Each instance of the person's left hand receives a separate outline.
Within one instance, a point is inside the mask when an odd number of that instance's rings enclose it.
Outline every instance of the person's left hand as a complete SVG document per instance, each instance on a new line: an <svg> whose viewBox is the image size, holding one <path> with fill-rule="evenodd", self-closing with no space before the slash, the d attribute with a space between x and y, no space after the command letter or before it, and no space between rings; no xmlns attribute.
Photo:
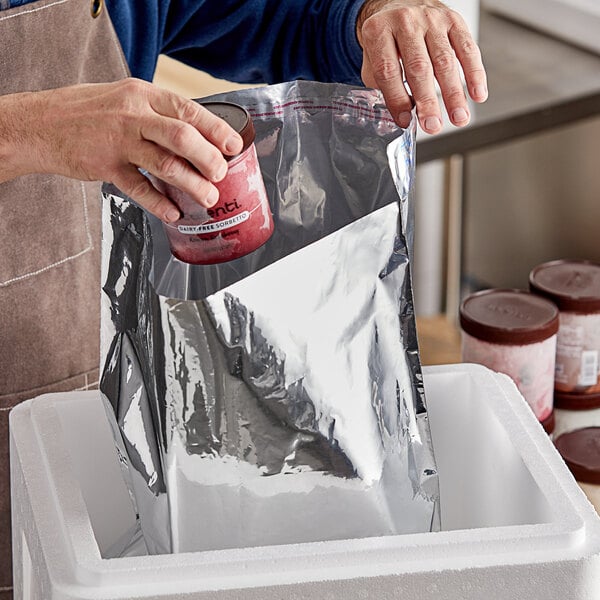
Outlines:
<svg viewBox="0 0 600 600"><path fill-rule="evenodd" d="M392 116L399 126L407 127L411 118L411 109L415 106L421 129L430 134L439 132L442 126L441 111L434 79L439 85L443 101L451 122L457 126L466 125L470 119L470 112L460 75L461 66L469 95L476 103L487 100L486 76L479 49L461 16L438 0L366 0L359 14L357 25L357 37L363 49L362 79L365 85L380 89ZM412 96L407 92L404 81L408 83Z"/></svg>

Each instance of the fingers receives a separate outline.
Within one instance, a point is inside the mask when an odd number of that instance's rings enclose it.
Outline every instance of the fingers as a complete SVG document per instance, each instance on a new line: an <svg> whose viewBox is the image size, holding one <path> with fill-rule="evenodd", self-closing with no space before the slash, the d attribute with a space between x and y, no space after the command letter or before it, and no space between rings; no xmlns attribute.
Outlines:
<svg viewBox="0 0 600 600"><path fill-rule="evenodd" d="M180 211L174 203L156 189L145 176L140 173L133 165L121 167L112 181L117 187L145 209L163 221L169 223L180 219Z"/></svg>
<svg viewBox="0 0 600 600"><path fill-rule="evenodd" d="M470 111L460 74L461 66L464 73L468 93L477 103L487 100L487 83L480 52L460 15L436 0L421 3L402 0L391 0L376 5L374 0L367 0L376 10L371 10L370 15L361 25L359 38L364 50L362 75L365 84L381 89L392 116L400 126L405 127L407 122L407 100L411 100L406 92L402 79L402 71L411 91L421 128L428 133L438 133L442 127L442 115L438 92L435 85L437 80L442 100L451 122L457 126L466 125L470 119Z"/></svg>
<svg viewBox="0 0 600 600"><path fill-rule="evenodd" d="M393 107L389 108L392 103L385 101L391 113L395 115L395 120L400 127L407 128L412 118L412 109L415 105L412 97L405 87L403 71L399 62L402 75L402 87L406 100L399 94L398 108ZM379 89L381 84L376 81L373 74L374 70L370 62L366 53L363 56L363 62L361 72L361 78L366 86Z"/></svg>
<svg viewBox="0 0 600 600"><path fill-rule="evenodd" d="M458 27L454 27L450 29L449 38L456 53L456 55L461 64L468 92L471 98L477 102L484 102L488 98L487 79L479 48L466 28Z"/></svg>
<svg viewBox="0 0 600 600"><path fill-rule="evenodd" d="M400 54L406 74L406 78L412 92L420 125L425 132L432 134L438 132L442 126L441 112L434 82L434 69L423 34L412 26L410 35L406 35L399 41Z"/></svg>
<svg viewBox="0 0 600 600"><path fill-rule="evenodd" d="M183 161L170 163L168 155L179 157L188 161L208 180L214 182L220 181L225 177L227 170L227 163L221 150L207 139L209 134L205 129L201 132L189 123L170 117L153 116L145 121L140 130L143 140L150 142L169 152L158 155L154 153L147 154L146 158L150 158L152 162L142 166L158 177L166 176L177 177L179 172L185 173Z"/></svg>
<svg viewBox="0 0 600 600"><path fill-rule="evenodd" d="M435 77L438 82L446 109L452 123L457 126L466 125L470 119L470 112L460 75L461 67L465 77L465 81L469 95L477 102L484 102L487 98L487 86L485 72L481 59L480 51L468 30L461 16L457 12L449 11L442 14L443 19L437 26L429 30L425 38L433 66Z"/></svg>
<svg viewBox="0 0 600 600"><path fill-rule="evenodd" d="M213 184L222 180L226 175L228 167L224 155L237 155L242 149L243 143L240 135L236 132L223 120L197 103L167 91L155 89L148 100L155 114L144 122L139 132L145 141L152 142L152 146L146 145L133 161L155 176L188 194L194 200L207 208L214 205L218 200L218 191Z"/></svg>
<svg viewBox="0 0 600 600"><path fill-rule="evenodd" d="M425 35L425 46L423 50L430 58L435 79L438 83L447 113L452 123L457 126L464 126L470 121L470 112L460 75L460 70L456 55L449 39L446 20L447 14L438 12L431 15L430 20L431 25ZM421 111L425 115L425 121L429 118L426 112L430 110L430 105ZM453 13L452 17L462 24L462 20L457 13ZM428 93L435 94L435 90L428 89ZM421 56L421 60L427 59ZM441 121L438 126L441 128Z"/></svg>
<svg viewBox="0 0 600 600"><path fill-rule="evenodd" d="M381 90L385 98L388 109L398 124L402 127L407 127L410 122L413 103L404 86L403 75L395 39L388 23L384 21L371 20L366 22L363 28L363 40L365 40L365 49L363 61L363 80L365 84Z"/></svg>
<svg viewBox="0 0 600 600"><path fill-rule="evenodd" d="M157 113L166 117L170 117L184 123L188 124L201 133L204 138L213 145L223 154L233 156L241 151L243 143L240 135L236 132L222 119L218 117L197 103L165 90L155 89L156 93L150 97L150 104Z"/></svg>
<svg viewBox="0 0 600 600"><path fill-rule="evenodd" d="M160 180L184 192L199 204L207 208L211 207L218 201L219 195L217 188L186 160L179 156L166 150L160 146L151 143L147 143L137 148L135 153L129 157L134 164L139 165ZM219 179L223 178L228 167L221 154L225 171Z"/></svg>

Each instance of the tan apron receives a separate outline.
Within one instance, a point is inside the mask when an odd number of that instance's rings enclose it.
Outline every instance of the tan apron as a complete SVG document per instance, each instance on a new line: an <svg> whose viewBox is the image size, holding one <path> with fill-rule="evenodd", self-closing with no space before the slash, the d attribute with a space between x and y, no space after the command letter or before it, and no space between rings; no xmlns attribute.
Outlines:
<svg viewBox="0 0 600 600"><path fill-rule="evenodd" d="M100 252L100 185L47 175L30 175L0 184L0 600L11 598L10 509L8 458L8 412L17 402L48 392L88 388L97 383L99 362ZM40 0L0 12L0 94L55 88L74 84L112 81L128 76L128 70L117 38L101 0Z"/></svg>

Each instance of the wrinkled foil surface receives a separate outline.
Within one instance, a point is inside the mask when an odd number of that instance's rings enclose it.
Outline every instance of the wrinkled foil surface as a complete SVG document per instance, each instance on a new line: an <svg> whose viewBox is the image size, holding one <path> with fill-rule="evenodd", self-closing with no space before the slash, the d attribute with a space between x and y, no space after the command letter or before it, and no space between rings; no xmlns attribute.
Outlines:
<svg viewBox="0 0 600 600"><path fill-rule="evenodd" d="M438 529L438 480L430 437L417 344L410 275L415 139L414 124L404 131L394 124L378 92L350 86L303 81L213 96L245 106L254 118L258 156L275 221L275 233L266 244L248 256L221 265L191 266L172 258L161 224L112 186L104 185L104 206L102 350L104 362L101 388L112 422L120 458L137 507L146 544L151 553L193 551L380 536Z"/></svg>

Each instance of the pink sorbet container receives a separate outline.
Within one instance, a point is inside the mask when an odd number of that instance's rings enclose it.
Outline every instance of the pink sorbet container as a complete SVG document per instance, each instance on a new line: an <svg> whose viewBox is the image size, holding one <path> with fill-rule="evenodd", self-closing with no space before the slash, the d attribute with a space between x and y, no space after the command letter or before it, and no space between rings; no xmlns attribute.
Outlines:
<svg viewBox="0 0 600 600"><path fill-rule="evenodd" d="M490 289L470 295L462 303L460 309L460 321L462 332L462 361L481 364L493 370L508 375L515 383L519 390L549 434L553 431L553 394L556 342L559 323L558 309L552 302L523 290L503 289Z"/></svg>
<svg viewBox="0 0 600 600"><path fill-rule="evenodd" d="M200 102L204 107L226 121L243 138L243 148L240 154L232 157L225 156L228 162L227 176L215 185L219 191L219 201L209 209L201 206L180 189L152 177L154 185L177 204L183 216L177 221L164 226L172 254L185 263L203 265L221 263L247 255L263 245L272 235L274 226L272 215L254 144L255 130L249 113L242 106L225 102Z"/></svg>

